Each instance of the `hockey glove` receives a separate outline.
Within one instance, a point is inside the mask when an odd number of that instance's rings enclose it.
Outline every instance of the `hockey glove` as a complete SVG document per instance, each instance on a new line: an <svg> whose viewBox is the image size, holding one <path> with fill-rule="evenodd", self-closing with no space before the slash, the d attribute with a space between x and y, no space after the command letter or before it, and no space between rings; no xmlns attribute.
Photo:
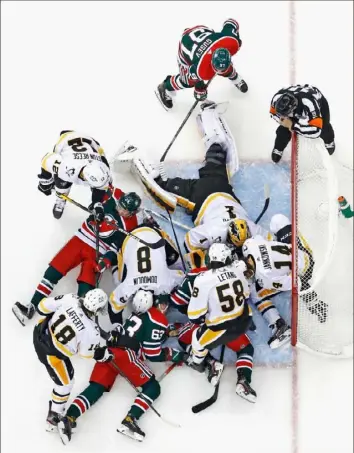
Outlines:
<svg viewBox="0 0 354 453"><path fill-rule="evenodd" d="M113 360L114 359L114 355L106 348L108 347L99 347L95 349L94 356L93 358L98 362L109 362Z"/></svg>
<svg viewBox="0 0 354 453"><path fill-rule="evenodd" d="M145 217L144 218L142 224L149 227L153 228L160 229L160 227L156 220L151 216L147 216Z"/></svg>
<svg viewBox="0 0 354 453"><path fill-rule="evenodd" d="M195 99L199 101L203 101L207 99L207 89L203 81L200 81L196 83L194 90L194 95Z"/></svg>
<svg viewBox="0 0 354 453"><path fill-rule="evenodd" d="M102 204L103 203L96 202L93 207L92 212L96 221L100 223L104 220L104 208Z"/></svg>
<svg viewBox="0 0 354 453"><path fill-rule="evenodd" d="M171 348L166 348L166 361L171 361L174 363L180 363L180 361L182 365L184 359L185 353L184 351L179 351L175 349Z"/></svg>
<svg viewBox="0 0 354 453"><path fill-rule="evenodd" d="M114 347L118 347L120 343L120 340L121 336L125 334L125 331L122 325L121 326L120 324L116 326L114 330L112 330L109 337L106 342L107 344L107 346L114 348Z"/></svg>
<svg viewBox="0 0 354 453"><path fill-rule="evenodd" d="M111 267L111 262L106 258L101 258L98 263L96 261L94 264L94 272L97 273L102 273L107 269Z"/></svg>
<svg viewBox="0 0 354 453"><path fill-rule="evenodd" d="M280 124L284 127L290 130L291 131L293 127L293 121L289 118L281 118L280 120Z"/></svg>
<svg viewBox="0 0 354 453"><path fill-rule="evenodd" d="M54 187L54 180L40 179L38 186L38 190L47 196L51 195L52 191ZM40 177L40 175L37 176Z"/></svg>

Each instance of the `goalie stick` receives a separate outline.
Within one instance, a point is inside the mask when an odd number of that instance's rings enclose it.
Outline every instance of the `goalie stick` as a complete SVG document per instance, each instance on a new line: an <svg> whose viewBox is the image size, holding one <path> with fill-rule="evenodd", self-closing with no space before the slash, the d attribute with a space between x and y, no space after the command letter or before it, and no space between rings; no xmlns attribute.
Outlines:
<svg viewBox="0 0 354 453"><path fill-rule="evenodd" d="M162 238L158 241L155 243L149 243L129 232L117 226L115 222L111 222L107 220L105 220L106 224L107 224L113 227L118 231L138 241L152 249L157 249L163 247L165 244L165 240ZM92 215L94 213L91 211L86 207L77 202L69 197L65 195L60 195L59 197L71 203Z"/></svg>
<svg viewBox="0 0 354 453"><path fill-rule="evenodd" d="M215 387L215 389L213 395L208 399L192 407L192 412L194 413L198 413L206 409L216 402L218 397L220 381L219 381ZM222 345L220 357L220 362L223 363L225 349L225 345Z"/></svg>

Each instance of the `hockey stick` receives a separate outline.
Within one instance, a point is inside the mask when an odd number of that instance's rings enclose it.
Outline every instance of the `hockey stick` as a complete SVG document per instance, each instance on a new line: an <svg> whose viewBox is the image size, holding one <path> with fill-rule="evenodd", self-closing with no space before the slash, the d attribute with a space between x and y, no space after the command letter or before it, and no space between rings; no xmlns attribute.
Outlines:
<svg viewBox="0 0 354 453"><path fill-rule="evenodd" d="M144 210L154 216L166 221L171 221L166 216L160 213L153 211L149 209L146 209ZM187 231L188 231L193 227L189 227L179 222L172 220L172 223L178 227Z"/></svg>
<svg viewBox="0 0 354 453"><path fill-rule="evenodd" d="M176 243L183 267L185 273L187 273L187 270L182 253L177 236L175 230L172 220L171 215L167 208L166 207L166 211L168 215L171 225L171 226L174 236Z"/></svg>
<svg viewBox="0 0 354 453"><path fill-rule="evenodd" d="M264 190L265 202L262 210L257 218L255 222L255 224L259 224L258 223L261 219L267 210L269 206L270 200L270 193L268 184L265 184L264 186Z"/></svg>
<svg viewBox="0 0 354 453"><path fill-rule="evenodd" d="M160 159L160 171L161 169L164 173L163 164L168 152L172 146L181 131L191 115L195 108L199 102L199 101L200 100L196 99L186 116L182 123L177 131ZM213 78L206 83L206 88L209 86Z"/></svg>
<svg viewBox="0 0 354 453"><path fill-rule="evenodd" d="M194 413L198 413L206 409L216 402L217 401L219 389L220 381L219 381L216 386L213 395L208 399L192 407L192 412ZM225 349L225 345L222 345L220 357L220 362L223 363Z"/></svg>
<svg viewBox="0 0 354 453"><path fill-rule="evenodd" d="M181 425L178 424L167 419L160 414L155 408L151 402L144 397L144 396L122 371L118 365L113 361L112 361L108 363L123 377L132 388L136 391L138 395L150 408L160 419L171 426L178 428L181 428Z"/></svg>
<svg viewBox="0 0 354 453"><path fill-rule="evenodd" d="M161 382L174 368L178 365L180 364L176 363L172 363L156 380L159 382Z"/></svg>
<svg viewBox="0 0 354 453"><path fill-rule="evenodd" d="M129 232L117 226L115 222L111 222L107 220L105 220L105 224L112 226L113 228L121 233L138 241L152 249L158 249L164 246L166 241L162 238L158 241L155 243L149 243ZM88 213L92 215L93 213L86 207L65 195L60 195L60 198L64 199L69 202L80 208Z"/></svg>

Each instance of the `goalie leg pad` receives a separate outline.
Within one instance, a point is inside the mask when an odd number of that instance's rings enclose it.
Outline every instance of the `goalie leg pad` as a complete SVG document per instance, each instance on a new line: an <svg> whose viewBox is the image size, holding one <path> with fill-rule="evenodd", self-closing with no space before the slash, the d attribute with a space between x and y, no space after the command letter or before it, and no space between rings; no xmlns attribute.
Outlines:
<svg viewBox="0 0 354 453"><path fill-rule="evenodd" d="M159 186L153 178L152 169L141 159L134 159L133 163L135 172L138 178L145 188L147 192L153 200L157 204L162 207L168 209L171 213L175 210L177 203L176 197Z"/></svg>
<svg viewBox="0 0 354 453"><path fill-rule="evenodd" d="M220 144L227 152L226 160L229 177L232 177L238 170L239 166L239 162L237 150L233 136L229 127L216 108L206 108L197 115L197 125L202 137L206 153L213 144Z"/></svg>

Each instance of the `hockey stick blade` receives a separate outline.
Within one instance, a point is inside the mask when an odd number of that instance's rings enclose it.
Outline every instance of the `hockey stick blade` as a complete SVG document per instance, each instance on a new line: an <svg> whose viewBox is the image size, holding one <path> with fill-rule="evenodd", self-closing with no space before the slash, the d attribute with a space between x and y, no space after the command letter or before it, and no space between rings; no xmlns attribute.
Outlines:
<svg viewBox="0 0 354 453"><path fill-rule="evenodd" d="M198 413L206 409L212 405L217 401L219 391L220 381L220 379L216 386L213 394L210 398L192 407L192 412L194 413ZM220 362L223 363L225 349L225 345L222 345L220 357Z"/></svg>
<svg viewBox="0 0 354 453"><path fill-rule="evenodd" d="M255 221L255 224L259 224L258 223L261 219L267 210L269 206L270 200L270 193L268 184L265 184L264 188L264 192L265 200L264 206L261 212Z"/></svg>

